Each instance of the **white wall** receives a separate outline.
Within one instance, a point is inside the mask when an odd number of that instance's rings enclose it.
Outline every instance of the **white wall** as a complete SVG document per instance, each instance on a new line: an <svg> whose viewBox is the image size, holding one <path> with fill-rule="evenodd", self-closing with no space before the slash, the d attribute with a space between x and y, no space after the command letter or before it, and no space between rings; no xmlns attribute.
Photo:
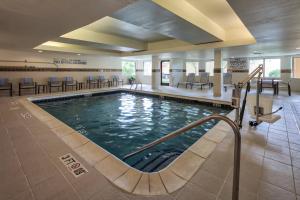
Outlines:
<svg viewBox="0 0 300 200"><path fill-rule="evenodd" d="M143 84L147 84L151 85L152 81L152 80L151 76L145 76L144 73L144 68L143 64L144 62L143 60L140 60L136 61L136 76L138 80L139 81L143 83Z"/></svg>
<svg viewBox="0 0 300 200"><path fill-rule="evenodd" d="M87 76L91 75L95 76L100 74L105 76L106 78L110 79L112 75L117 75L122 76L121 69L121 64L122 60L118 57L98 56L92 56L71 54L57 53L52 53L44 52L42 53L34 52L12 51L6 50L0 50L0 68L16 68L14 67L22 68L26 65L27 67L46 68L51 68L56 69L57 67L53 64L33 63L29 62L47 62L52 63L54 58L79 59L88 61L86 65L76 64L59 64L58 68L72 68L72 71L8 71L0 71L0 78L9 78L12 83L13 83L14 93L16 93L18 89L17 89L20 78L25 77L32 77L36 82L41 83L46 83L49 76L53 76L60 77L69 76L73 76L77 80L81 82L86 82ZM6 62L6 60L11 61L23 61L27 60L29 63L19 62ZM79 71L79 69L93 69L88 71ZM94 69L105 69L101 71L93 71Z"/></svg>
<svg viewBox="0 0 300 200"><path fill-rule="evenodd" d="M173 58L175 59L170 59L171 63L171 69L175 71L171 71L171 86L176 86L178 82L181 82L186 80L186 72L182 72L185 71L186 67L185 66L185 62L190 61L198 61L199 63L199 69L201 70L205 70L205 60L193 60L187 59ZM281 79L284 81L290 81L292 91L295 91L300 92L300 79L298 79L292 78L291 74L292 66L292 56L284 56L280 57L272 57L275 58L280 58L281 60L281 69L285 70L281 73ZM248 76L248 72L234 72L233 75L233 83L236 83L243 80L244 79ZM137 75L143 83L147 84L151 83L147 80L148 76L147 78L142 75L143 72L138 72ZM143 64L142 66L143 61L138 61L139 65L139 69L142 69ZM214 80L210 76L211 81ZM196 82L198 79L198 77L196 77ZM273 58L271 57L265 57L268 58ZM249 67L248 65L246 71ZM151 80L151 78L148 79Z"/></svg>

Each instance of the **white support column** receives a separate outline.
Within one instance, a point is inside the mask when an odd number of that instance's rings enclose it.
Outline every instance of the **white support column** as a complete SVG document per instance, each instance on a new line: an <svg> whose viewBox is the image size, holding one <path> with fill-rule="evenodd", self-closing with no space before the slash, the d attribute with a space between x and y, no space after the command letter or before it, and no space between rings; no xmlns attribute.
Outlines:
<svg viewBox="0 0 300 200"><path fill-rule="evenodd" d="M161 84L161 74L160 65L160 61L158 56L152 56L152 89L158 89Z"/></svg>
<svg viewBox="0 0 300 200"><path fill-rule="evenodd" d="M214 52L214 70L213 93L214 97L220 97L221 95L221 88L222 82L221 84L222 78L222 74L221 70L222 58L221 49L215 49Z"/></svg>

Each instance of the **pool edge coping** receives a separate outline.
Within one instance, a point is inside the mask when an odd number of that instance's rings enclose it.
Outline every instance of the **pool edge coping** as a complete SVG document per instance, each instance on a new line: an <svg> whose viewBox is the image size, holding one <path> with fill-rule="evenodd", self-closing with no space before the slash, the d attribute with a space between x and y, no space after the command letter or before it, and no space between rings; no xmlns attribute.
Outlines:
<svg viewBox="0 0 300 200"><path fill-rule="evenodd" d="M32 102L34 100L38 98L48 99L49 94L33 98L29 97L20 99L20 103L38 119L49 127L53 133L54 133L77 154L115 185L119 188L129 193L140 195L161 195L170 194L178 190L188 182L205 162L209 155L213 153L218 144L222 142L230 130L229 126L226 127L223 122L218 122L213 128L208 131L192 145L166 167L158 172L149 173L140 171L130 166L106 150L73 129L44 110ZM123 88L100 90L77 93L71 93L67 94L63 93L50 94L51 98L75 96L84 94L99 93L108 91L117 91L128 90ZM172 95L162 92L138 91L136 92L143 93L161 95L194 100L200 100L196 97L192 97L176 95ZM234 110L226 115L231 116Z"/></svg>

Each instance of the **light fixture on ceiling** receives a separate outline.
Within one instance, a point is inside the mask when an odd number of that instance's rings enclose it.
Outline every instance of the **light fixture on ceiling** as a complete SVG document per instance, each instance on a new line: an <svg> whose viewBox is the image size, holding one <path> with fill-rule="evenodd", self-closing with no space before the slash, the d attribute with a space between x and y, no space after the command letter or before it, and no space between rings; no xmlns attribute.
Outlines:
<svg viewBox="0 0 300 200"><path fill-rule="evenodd" d="M298 50L300 50L300 47L295 48Z"/></svg>
<svg viewBox="0 0 300 200"><path fill-rule="evenodd" d="M257 51L253 51L254 56L255 55L260 55L264 53Z"/></svg>
<svg viewBox="0 0 300 200"><path fill-rule="evenodd" d="M43 51L41 50L37 51L40 53L43 53Z"/></svg>
<svg viewBox="0 0 300 200"><path fill-rule="evenodd" d="M77 56L78 56L82 55L78 53Z"/></svg>

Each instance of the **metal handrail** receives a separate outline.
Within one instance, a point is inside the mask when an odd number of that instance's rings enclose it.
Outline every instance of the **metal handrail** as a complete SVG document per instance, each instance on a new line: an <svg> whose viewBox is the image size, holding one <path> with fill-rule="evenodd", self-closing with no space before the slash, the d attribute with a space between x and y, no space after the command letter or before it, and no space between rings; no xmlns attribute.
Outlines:
<svg viewBox="0 0 300 200"><path fill-rule="evenodd" d="M123 157L123 160L127 159L133 156L150 148L168 140L184 133L189 130L209 121L215 119L225 121L232 128L235 135L234 157L234 168L233 181L232 196L232 200L238 200L239 198L239 183L240 167L240 163L241 141L241 137L240 133L239 128L236 123L229 118L225 116L217 114L213 114L213 115L208 116L191 123L186 126L179 129L163 137L145 145L137 150Z"/></svg>

